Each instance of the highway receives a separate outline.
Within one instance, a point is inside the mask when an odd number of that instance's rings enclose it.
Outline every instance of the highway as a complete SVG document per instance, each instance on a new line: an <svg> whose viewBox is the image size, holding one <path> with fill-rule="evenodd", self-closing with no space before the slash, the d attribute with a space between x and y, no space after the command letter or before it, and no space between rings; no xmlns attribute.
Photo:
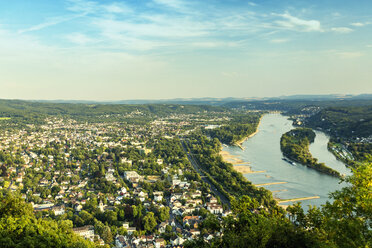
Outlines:
<svg viewBox="0 0 372 248"><path fill-rule="evenodd" d="M195 159L194 155L188 152L186 146L183 139L182 141L181 139L182 146L184 150L187 155L188 159L195 170L200 176L202 180L206 183L210 185L210 188L213 193L220 198L221 202L226 205L230 208L230 203L229 199L218 190L212 182L208 179L200 168L200 166L196 159Z"/></svg>

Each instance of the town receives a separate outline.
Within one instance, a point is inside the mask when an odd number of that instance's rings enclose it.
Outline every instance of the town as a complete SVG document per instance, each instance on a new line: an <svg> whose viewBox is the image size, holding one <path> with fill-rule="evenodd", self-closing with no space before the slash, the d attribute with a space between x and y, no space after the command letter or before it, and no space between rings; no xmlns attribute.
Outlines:
<svg viewBox="0 0 372 248"><path fill-rule="evenodd" d="M108 245L118 247L181 247L185 241L193 239L201 235L198 225L212 214L215 221L231 213L230 209L210 189L210 185L204 182L189 162L187 154L183 149L179 138L198 128L214 129L219 121L230 120L225 116L211 118L203 114L173 114L168 117L155 120L146 125L115 122L89 123L78 122L72 119L48 117L42 125L30 124L24 129L3 129L0 138L1 167L0 188L17 192L28 202L32 204L36 216L72 221L75 233L100 245ZM221 234L204 232L203 236L206 242ZM137 111L125 117L129 118L142 114Z"/></svg>

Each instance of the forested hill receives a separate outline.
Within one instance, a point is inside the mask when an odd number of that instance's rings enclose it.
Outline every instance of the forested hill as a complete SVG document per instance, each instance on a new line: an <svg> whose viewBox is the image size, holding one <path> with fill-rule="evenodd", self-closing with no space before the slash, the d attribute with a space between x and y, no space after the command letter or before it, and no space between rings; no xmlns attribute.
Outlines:
<svg viewBox="0 0 372 248"><path fill-rule="evenodd" d="M165 104L146 104L142 105L112 104L107 104L57 103L51 103L27 101L15 100L0 100L0 118L14 118L18 121L25 119L37 122L42 120L47 116L64 116L80 120L89 120L98 119L103 116L110 116L113 118L125 117L125 115L135 115L139 117L150 117L155 115L160 117L169 115L173 113L178 114L190 114L207 111L216 112L224 112L226 109L222 107L211 106L207 105L187 105Z"/></svg>
<svg viewBox="0 0 372 248"><path fill-rule="evenodd" d="M337 107L327 108L322 110L318 113L306 119L306 125L315 128L319 128L319 127L328 132L332 135L337 137L354 138L360 138L364 137L366 138L372 135L372 105L367 106L355 107Z"/></svg>
<svg viewBox="0 0 372 248"><path fill-rule="evenodd" d="M367 98L365 99L360 98L360 99L355 98L347 99L342 98L338 99L318 98L311 99L307 98L305 99L276 99L262 100L240 101L227 102L223 106L230 108L250 110L276 111L280 111L285 112L290 115L293 114L302 114L311 115L317 112L322 109L332 107L349 107L372 106L372 99Z"/></svg>

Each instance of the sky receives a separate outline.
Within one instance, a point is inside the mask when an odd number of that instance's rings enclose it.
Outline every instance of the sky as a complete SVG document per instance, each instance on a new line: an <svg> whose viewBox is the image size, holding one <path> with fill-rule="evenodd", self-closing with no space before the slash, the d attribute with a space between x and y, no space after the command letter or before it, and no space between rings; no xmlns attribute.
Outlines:
<svg viewBox="0 0 372 248"><path fill-rule="evenodd" d="M314 0L310 1L294 0L130 0L113 1L109 0L2 0L0 4L0 99L40 99L91 100L160 99L214 97L267 97L300 94L353 94L372 93L372 0Z"/></svg>

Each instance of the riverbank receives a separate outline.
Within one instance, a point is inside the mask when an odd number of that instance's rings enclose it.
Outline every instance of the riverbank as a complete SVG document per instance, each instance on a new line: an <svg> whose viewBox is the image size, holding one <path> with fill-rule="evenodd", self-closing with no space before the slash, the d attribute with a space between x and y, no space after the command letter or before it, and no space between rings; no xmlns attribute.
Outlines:
<svg viewBox="0 0 372 248"><path fill-rule="evenodd" d="M245 165L240 165L243 164L249 164L249 162L245 162L237 156L233 155L226 151L221 150L219 154L220 154L224 162L225 162L229 163L233 165L233 169L239 173L243 174L246 174L265 173L267 171L256 171L252 170L251 166ZM273 199L277 202L278 206L283 207L281 208L285 209L289 206L287 205L280 204L282 200L283 201L292 201L289 199L283 199L274 196L274 192L269 190L273 195ZM268 185L279 184L283 184L288 182L270 182L272 183L258 184L254 186L259 187L260 187Z"/></svg>
<svg viewBox="0 0 372 248"><path fill-rule="evenodd" d="M225 162L233 164L233 165L240 164L244 163L245 162L237 157L238 156L231 155L229 152L221 150L219 153Z"/></svg>
<svg viewBox="0 0 372 248"><path fill-rule="evenodd" d="M233 155L226 151L221 150L219 154L222 157L223 161L229 163L233 165L233 169L238 172L244 175L245 174L266 173L264 172L267 172L263 170L261 171L256 171L252 170L251 166L249 166L250 162L246 162L236 156Z"/></svg>
<svg viewBox="0 0 372 248"><path fill-rule="evenodd" d="M259 119L255 132L254 132L246 137L234 143L235 146L237 146L243 150L244 150L243 143L248 139L252 137L258 133L259 131L259 127L261 123L262 117L263 119L264 114L263 113Z"/></svg>

